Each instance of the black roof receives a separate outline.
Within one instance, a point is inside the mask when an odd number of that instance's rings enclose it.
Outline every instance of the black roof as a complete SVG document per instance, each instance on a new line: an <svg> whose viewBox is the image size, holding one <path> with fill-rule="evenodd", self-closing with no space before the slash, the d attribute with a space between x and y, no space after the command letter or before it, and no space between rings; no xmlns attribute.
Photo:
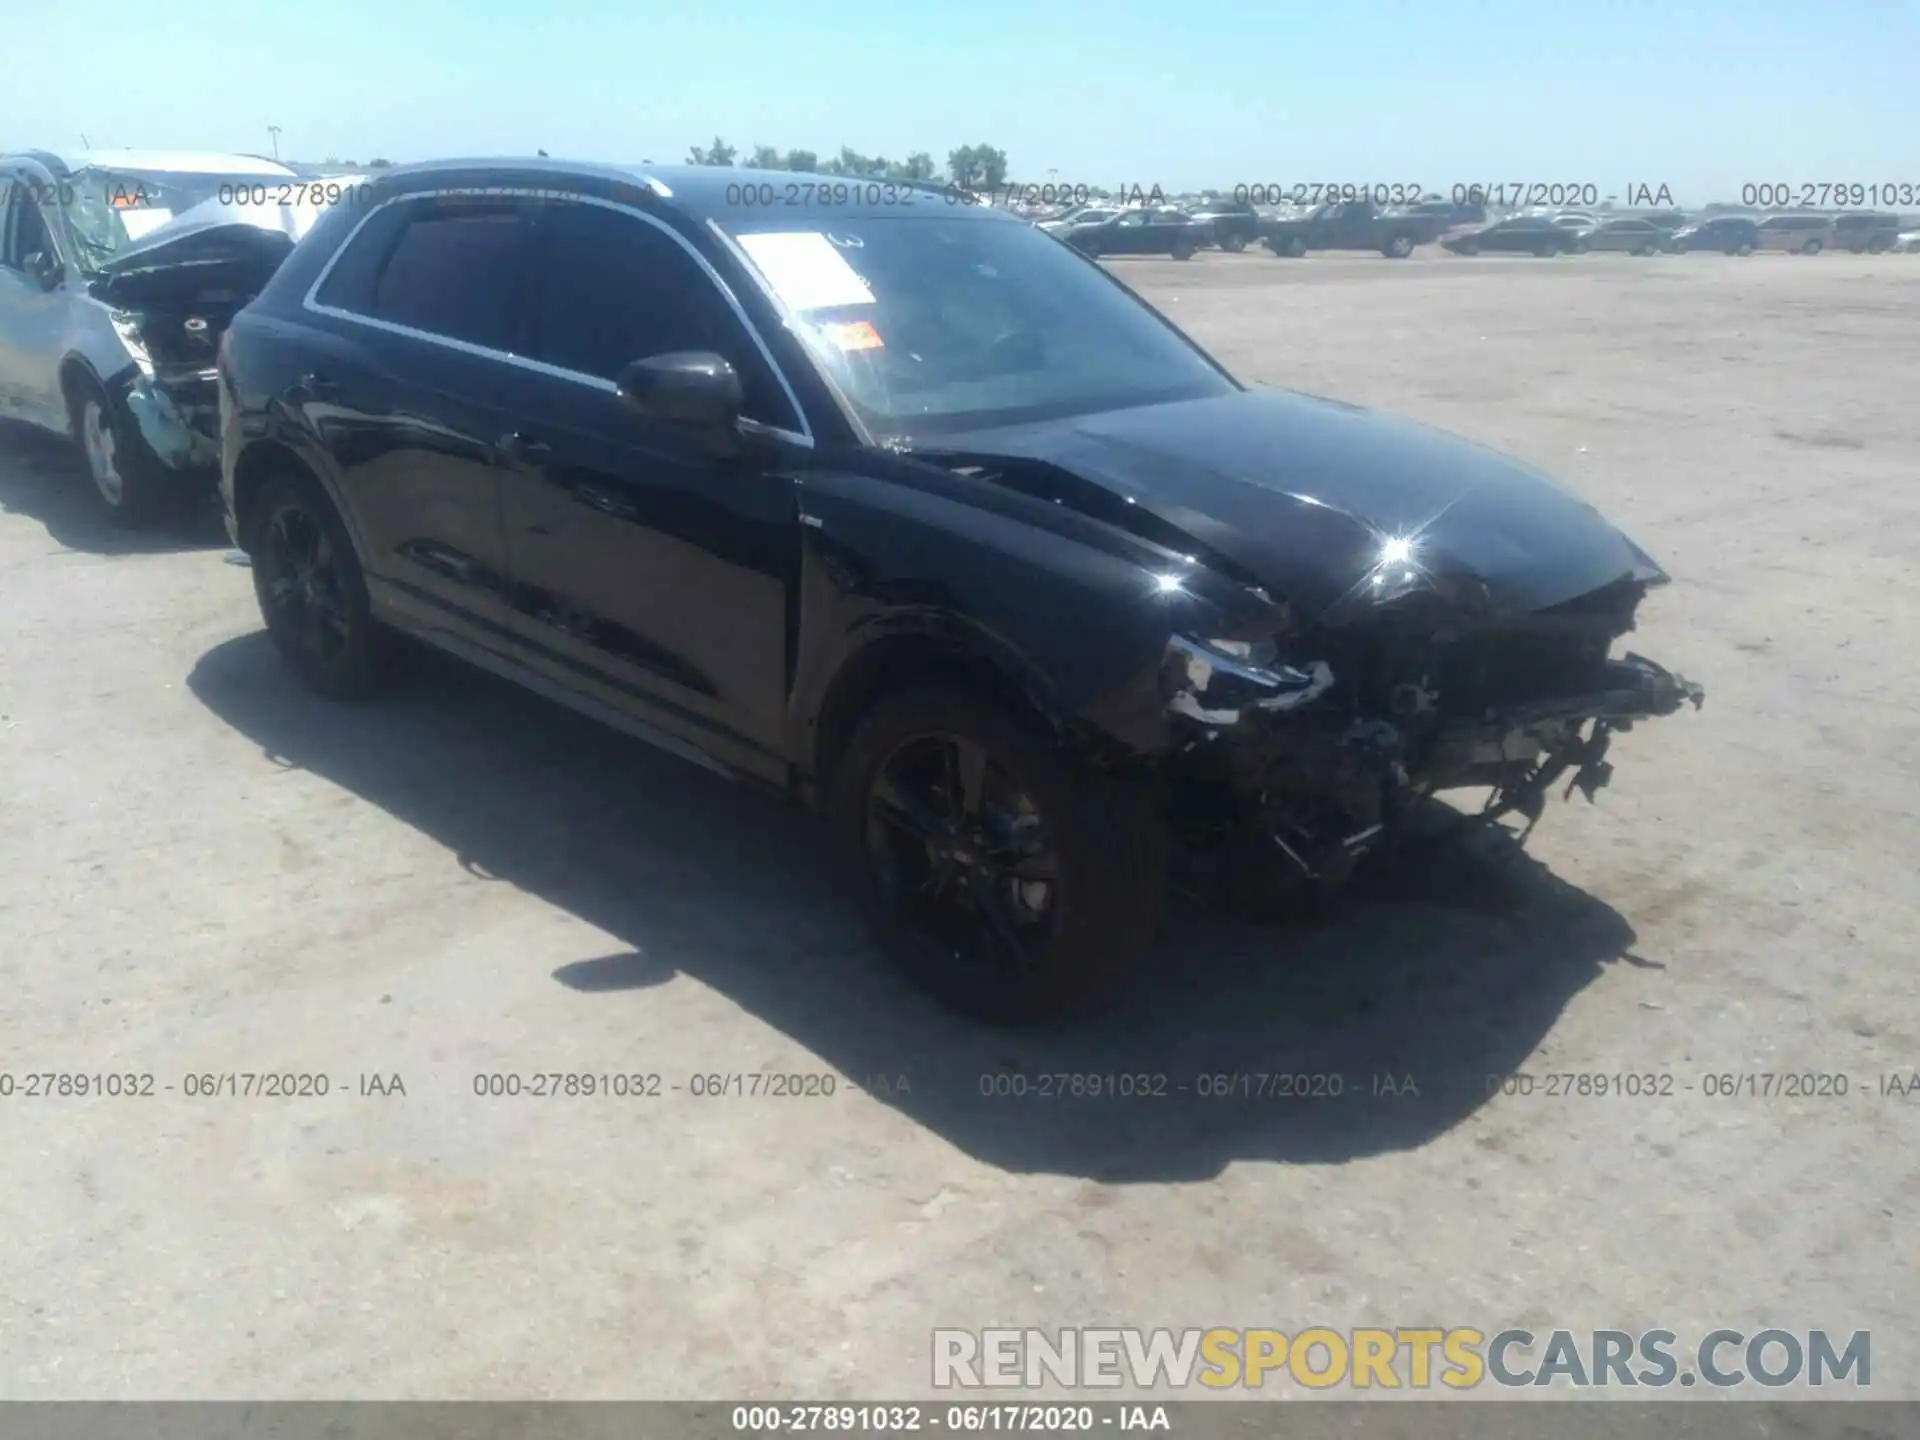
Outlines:
<svg viewBox="0 0 1920 1440"><path fill-rule="evenodd" d="M444 174L452 183L531 183L592 190L629 188L664 201L701 220L737 221L745 217L765 216L798 220L916 214L1025 223L993 207L968 203L956 187L940 181L908 181L741 168L688 165L628 166L534 157L478 157L420 162L374 172L381 180L408 188L414 179Z"/></svg>

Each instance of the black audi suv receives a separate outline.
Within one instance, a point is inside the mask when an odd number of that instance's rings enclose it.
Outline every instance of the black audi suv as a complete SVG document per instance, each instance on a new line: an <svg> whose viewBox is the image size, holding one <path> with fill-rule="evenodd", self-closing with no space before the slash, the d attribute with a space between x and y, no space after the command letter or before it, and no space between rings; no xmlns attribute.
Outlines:
<svg viewBox="0 0 1920 1440"><path fill-rule="evenodd" d="M1610 733L1701 696L1650 660L1612 653L1661 568L1591 508L1525 467L1478 446L1346 404L1244 386L1102 267L1034 227L933 186L695 168L652 172L505 159L403 167L324 218L226 332L219 357L224 499L271 637L293 674L325 697L367 694L396 634L427 641L715 770L799 797L830 815L888 952L946 1002L998 1021L1053 1015L1110 995L1150 951L1170 863L1193 875L1257 872L1277 889L1335 887L1436 789L1493 786L1493 814L1535 818L1556 780L1597 789Z"/></svg>

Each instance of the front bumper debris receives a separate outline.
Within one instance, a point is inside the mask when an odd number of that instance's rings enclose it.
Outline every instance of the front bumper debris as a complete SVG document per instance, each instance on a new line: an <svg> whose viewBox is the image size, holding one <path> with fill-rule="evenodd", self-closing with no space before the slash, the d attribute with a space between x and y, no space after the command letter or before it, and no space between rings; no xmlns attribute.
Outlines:
<svg viewBox="0 0 1920 1440"><path fill-rule="evenodd" d="M1637 654L1605 660L1577 690L1483 707L1473 714L1443 713L1424 676L1417 674L1391 687L1391 716L1360 703L1327 662L1258 665L1184 638L1170 642L1162 674L1166 708L1183 737L1173 761L1187 799L1181 821L1214 841L1244 840L1274 857L1283 875L1324 885L1344 880L1361 857L1390 844L1417 803L1441 791L1479 786L1492 792L1482 816L1492 823L1516 813L1527 821L1522 840L1541 816L1548 792L1561 782L1592 799L1613 777L1606 757L1612 736L1640 721L1703 705L1703 688Z"/></svg>
<svg viewBox="0 0 1920 1440"><path fill-rule="evenodd" d="M140 376L133 379L124 393L125 405L149 448L166 469L173 472L199 472L217 467L220 461L217 393L212 373L176 377Z"/></svg>

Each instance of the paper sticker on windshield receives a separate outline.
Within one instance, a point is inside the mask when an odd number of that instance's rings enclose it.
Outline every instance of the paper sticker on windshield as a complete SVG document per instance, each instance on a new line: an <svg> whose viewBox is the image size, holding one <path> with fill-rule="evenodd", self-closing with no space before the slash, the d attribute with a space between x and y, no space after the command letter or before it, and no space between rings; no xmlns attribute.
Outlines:
<svg viewBox="0 0 1920 1440"><path fill-rule="evenodd" d="M826 339L843 353L884 348L883 340L870 322L861 321L852 323L830 324L820 327Z"/></svg>
<svg viewBox="0 0 1920 1440"><path fill-rule="evenodd" d="M137 240L172 219L172 210L157 208L135 210L125 209L118 211L119 218L130 240Z"/></svg>
<svg viewBox="0 0 1920 1440"><path fill-rule="evenodd" d="M817 231L744 234L737 239L777 295L793 310L804 311L875 303L873 293L824 234Z"/></svg>

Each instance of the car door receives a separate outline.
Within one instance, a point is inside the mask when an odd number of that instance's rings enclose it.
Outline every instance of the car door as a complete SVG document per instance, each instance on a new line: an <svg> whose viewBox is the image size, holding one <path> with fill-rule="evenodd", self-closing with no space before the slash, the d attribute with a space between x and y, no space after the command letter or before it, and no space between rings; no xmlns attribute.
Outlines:
<svg viewBox="0 0 1920 1440"><path fill-rule="evenodd" d="M303 417L333 461L376 599L402 610L427 627L498 649L507 630L506 565L495 442L510 426L501 406L502 372L517 344L535 209L531 201L502 197L418 195L373 210L318 279L305 305L317 321L306 368L280 402Z"/></svg>
<svg viewBox="0 0 1920 1440"><path fill-rule="evenodd" d="M689 239L659 218L614 203L589 202L549 205L540 219L526 358L514 375L503 455L503 502L513 586L513 625L535 667L743 769L779 773L787 687L789 604L797 589L800 548L794 470L810 447L797 406L728 289ZM696 433L638 414L616 394L615 376L637 359L678 351L715 351L735 366L746 394L742 413L758 432L742 456L717 457Z"/></svg>
<svg viewBox="0 0 1920 1440"><path fill-rule="evenodd" d="M1383 228L1371 201L1356 200L1342 203L1332 215L1332 233L1328 241L1328 248L1347 250L1370 250L1378 247L1382 240Z"/></svg>
<svg viewBox="0 0 1920 1440"><path fill-rule="evenodd" d="M1643 220L1625 220L1618 223L1619 238L1618 248L1637 254L1654 246L1658 238L1658 233L1653 225Z"/></svg>
<svg viewBox="0 0 1920 1440"><path fill-rule="evenodd" d="M1143 210L1129 210L1117 218L1108 237L1103 241L1102 249L1104 253L1134 255L1148 253L1155 245L1149 213Z"/></svg>
<svg viewBox="0 0 1920 1440"><path fill-rule="evenodd" d="M1516 219L1496 224L1481 235L1481 249L1506 252L1532 248L1538 241L1538 229Z"/></svg>
<svg viewBox="0 0 1920 1440"><path fill-rule="evenodd" d="M1584 236L1588 249L1596 251L1623 251L1635 248L1636 243L1628 221L1614 221L1601 223Z"/></svg>
<svg viewBox="0 0 1920 1440"><path fill-rule="evenodd" d="M62 261L50 220L34 193L36 186L24 177L13 178L0 224L0 415L50 427L64 427L66 419L58 375L69 304L68 280L48 291L27 269L27 257L38 253Z"/></svg>
<svg viewBox="0 0 1920 1440"><path fill-rule="evenodd" d="M1151 253L1171 253L1184 240L1193 240L1197 245L1197 238L1193 234L1195 227L1190 218L1183 213L1172 209L1162 209L1151 212L1148 226L1151 236Z"/></svg>
<svg viewBox="0 0 1920 1440"><path fill-rule="evenodd" d="M11 379L11 334L14 324L14 311L18 299L11 277L13 273L7 263L11 222L10 208L15 183L11 175L0 171L0 419L16 417L18 402L14 395Z"/></svg>

